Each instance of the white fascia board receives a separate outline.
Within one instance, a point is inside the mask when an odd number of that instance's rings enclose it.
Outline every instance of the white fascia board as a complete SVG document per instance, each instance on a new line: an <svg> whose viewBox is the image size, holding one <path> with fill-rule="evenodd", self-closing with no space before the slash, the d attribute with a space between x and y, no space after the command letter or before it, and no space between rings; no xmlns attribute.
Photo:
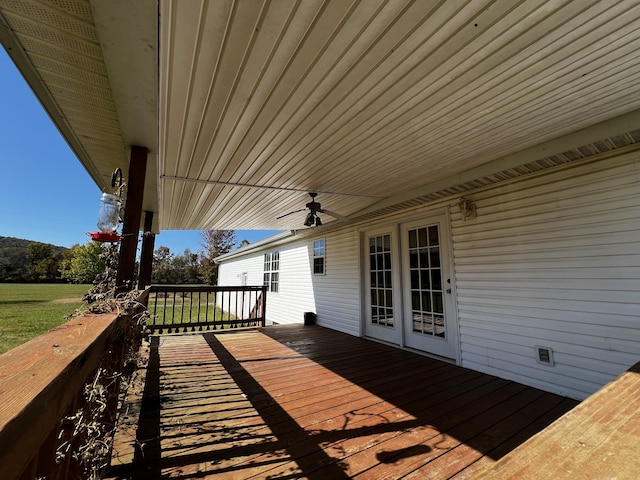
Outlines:
<svg viewBox="0 0 640 480"><path fill-rule="evenodd" d="M248 244L233 251L215 258L214 263L218 264L234 258L243 256L254 251L270 247L274 245L282 243L283 240L286 240L296 235L296 230L288 230L275 234L252 244Z"/></svg>

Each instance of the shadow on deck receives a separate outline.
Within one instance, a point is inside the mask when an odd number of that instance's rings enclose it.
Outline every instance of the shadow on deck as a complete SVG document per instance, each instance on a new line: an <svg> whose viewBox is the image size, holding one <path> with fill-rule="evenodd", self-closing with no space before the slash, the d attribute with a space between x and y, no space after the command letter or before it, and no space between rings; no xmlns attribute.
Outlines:
<svg viewBox="0 0 640 480"><path fill-rule="evenodd" d="M163 478L180 479L203 478L307 478L330 479L361 478L465 478L496 461L576 405L576 401L401 350L319 327L294 325L220 334L211 333L152 337L146 383L134 386L124 423L115 441L111 478Z"/></svg>

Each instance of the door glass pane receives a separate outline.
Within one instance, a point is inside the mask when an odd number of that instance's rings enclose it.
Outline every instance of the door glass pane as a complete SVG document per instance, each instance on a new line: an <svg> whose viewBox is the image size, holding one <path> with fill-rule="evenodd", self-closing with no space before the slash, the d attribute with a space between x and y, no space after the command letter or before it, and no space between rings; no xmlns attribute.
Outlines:
<svg viewBox="0 0 640 480"><path fill-rule="evenodd" d="M422 249L419 253L419 266L423 268L428 267L429 267L429 251L426 249Z"/></svg>
<svg viewBox="0 0 640 480"><path fill-rule="evenodd" d="M444 338L445 336L445 328L444 317L440 316L434 316L434 333L436 336Z"/></svg>
<svg viewBox="0 0 640 480"><path fill-rule="evenodd" d="M435 246L439 245L439 239L438 228L437 224L429 227L429 246Z"/></svg>
<svg viewBox="0 0 640 480"><path fill-rule="evenodd" d="M434 292L432 294L433 302L432 309L434 313L443 313L443 302L442 293Z"/></svg>
<svg viewBox="0 0 640 480"><path fill-rule="evenodd" d="M419 290L420 288L420 284L419 277L420 273L418 269L412 269L411 272L411 287L412 291L414 289Z"/></svg>
<svg viewBox="0 0 640 480"><path fill-rule="evenodd" d="M424 268L420 270L421 284L420 283L421 290L430 290L432 282L430 280L430 273L428 268Z"/></svg>
<svg viewBox="0 0 640 480"><path fill-rule="evenodd" d="M425 227L408 230L410 282L412 305L412 317L413 331L420 334L445 338L446 332L444 319L441 262L439 244L439 235L438 224Z"/></svg>
<svg viewBox="0 0 640 480"><path fill-rule="evenodd" d="M420 292L418 291L412 291L412 310L417 310L417 311L421 310L420 296Z"/></svg>
<svg viewBox="0 0 640 480"><path fill-rule="evenodd" d="M430 265L432 268L436 268L440 267L440 253L439 248L435 247L436 248L431 248L429 249L430 255Z"/></svg>
<svg viewBox="0 0 640 480"><path fill-rule="evenodd" d="M418 268L419 266L419 255L414 251L409 254L409 258L410 268Z"/></svg>
<svg viewBox="0 0 640 480"><path fill-rule="evenodd" d="M417 248L417 233L415 230L411 230L410 232L409 230L409 247L412 248Z"/></svg>
<svg viewBox="0 0 640 480"><path fill-rule="evenodd" d="M431 269L431 288L434 290L442 290L442 281L440 269Z"/></svg>
<svg viewBox="0 0 640 480"><path fill-rule="evenodd" d="M418 247L424 247L428 246L427 237L427 229L425 228L421 228L417 230L418 240Z"/></svg>
<svg viewBox="0 0 640 480"><path fill-rule="evenodd" d="M394 323L393 312L391 249L391 239L390 235L382 235L369 238L369 243L371 291L371 323L378 325L389 327L393 327Z"/></svg>

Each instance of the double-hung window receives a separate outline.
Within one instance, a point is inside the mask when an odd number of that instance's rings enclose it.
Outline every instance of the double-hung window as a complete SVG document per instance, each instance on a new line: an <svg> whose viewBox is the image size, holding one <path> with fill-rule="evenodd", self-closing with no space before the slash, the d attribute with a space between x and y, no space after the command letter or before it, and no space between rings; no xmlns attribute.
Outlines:
<svg viewBox="0 0 640 480"><path fill-rule="evenodd" d="M315 240L313 246L313 271L314 275L325 275L325 239Z"/></svg>
<svg viewBox="0 0 640 480"><path fill-rule="evenodd" d="M279 254L278 250L273 252L265 253L264 260L264 267L263 284L267 287L269 292L278 292L279 280Z"/></svg>

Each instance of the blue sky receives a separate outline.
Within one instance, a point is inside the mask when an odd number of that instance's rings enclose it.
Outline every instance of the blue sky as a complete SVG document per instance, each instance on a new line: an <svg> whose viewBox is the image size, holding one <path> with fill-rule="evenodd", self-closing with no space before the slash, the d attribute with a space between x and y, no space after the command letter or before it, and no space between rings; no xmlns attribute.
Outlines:
<svg viewBox="0 0 640 480"><path fill-rule="evenodd" d="M89 240L86 232L97 231L96 223L100 196L100 191L68 146L4 50L0 49L0 236L15 237L68 247L77 244L86 244ZM168 246L173 254L182 254L187 247L193 252L201 251L200 231L164 231L156 237L155 246ZM277 232L241 230L236 232L238 242L245 238L251 243Z"/></svg>

